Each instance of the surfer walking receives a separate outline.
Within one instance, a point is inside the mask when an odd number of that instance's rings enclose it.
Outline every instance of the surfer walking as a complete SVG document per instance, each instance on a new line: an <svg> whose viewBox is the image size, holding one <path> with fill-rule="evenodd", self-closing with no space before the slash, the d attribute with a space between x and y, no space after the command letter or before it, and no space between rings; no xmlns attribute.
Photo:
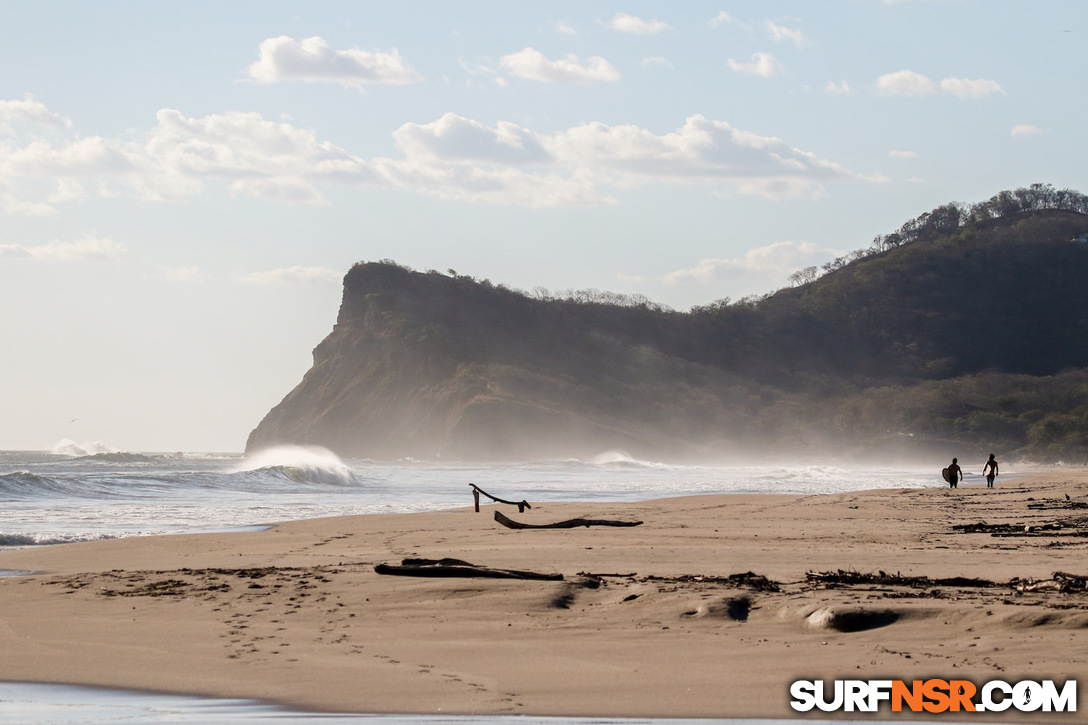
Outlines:
<svg viewBox="0 0 1088 725"><path fill-rule="evenodd" d="M951 488L958 488L958 481L962 479L962 471L957 462L957 458L953 458L951 465L947 468L948 474L948 480Z"/></svg>
<svg viewBox="0 0 1088 725"><path fill-rule="evenodd" d="M987 486L993 488L994 480L998 474L998 464L993 453L991 453L988 460L984 466L983 473L986 476Z"/></svg>

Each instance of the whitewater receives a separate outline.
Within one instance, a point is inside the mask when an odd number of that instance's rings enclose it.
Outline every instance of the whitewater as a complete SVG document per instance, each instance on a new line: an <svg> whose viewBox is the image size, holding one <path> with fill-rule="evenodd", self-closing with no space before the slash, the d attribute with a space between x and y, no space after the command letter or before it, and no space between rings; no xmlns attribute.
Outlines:
<svg viewBox="0 0 1088 725"><path fill-rule="evenodd" d="M445 463L430 461L382 462L340 459L327 449L286 445L253 455L180 453L156 454L117 451L101 444L89 445L63 441L48 452L0 451L0 547L7 548L124 537L245 529L281 521L345 515L431 511L472 505L471 483L503 499L537 501L629 501L693 494L773 493L812 495L881 488L943 488L936 464L912 467L841 467L821 465L738 465L686 466L636 460L621 452L607 452L591 460L568 460L502 464Z"/></svg>

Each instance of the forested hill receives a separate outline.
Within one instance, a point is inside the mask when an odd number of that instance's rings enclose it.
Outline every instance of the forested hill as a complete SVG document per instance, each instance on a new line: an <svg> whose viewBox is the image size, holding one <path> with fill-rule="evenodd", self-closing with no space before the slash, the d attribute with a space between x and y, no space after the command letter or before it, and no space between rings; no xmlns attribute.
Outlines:
<svg viewBox="0 0 1088 725"><path fill-rule="evenodd" d="M314 352L314 365L297 388L269 413L249 437L247 451L279 443L319 444L346 456L385 458L518 459L592 455L610 449L667 460L728 459L759 450L880 454L999 449L1041 459L1083 457L1088 451L1088 246L1088 200L1080 194L1038 185L999 195L977 206L945 205L906 223L898 232L877 238L869 248L791 277L792 286L760 299L714 303L681 314L642 299L595 293L532 296L462 275L412 271L390 262L358 264L345 276L344 297L336 326Z"/></svg>
<svg viewBox="0 0 1088 725"><path fill-rule="evenodd" d="M857 376L881 382L905 382L920 379L943 378L987 370L1043 375L1088 365L1088 243L1073 241L1088 230L1088 217L1081 213L1045 209L941 234L859 259L799 287L782 290L752 307L749 313L753 355L748 362L753 373L778 358L774 371ZM737 317L738 309L727 308L717 349L728 350L729 317Z"/></svg>

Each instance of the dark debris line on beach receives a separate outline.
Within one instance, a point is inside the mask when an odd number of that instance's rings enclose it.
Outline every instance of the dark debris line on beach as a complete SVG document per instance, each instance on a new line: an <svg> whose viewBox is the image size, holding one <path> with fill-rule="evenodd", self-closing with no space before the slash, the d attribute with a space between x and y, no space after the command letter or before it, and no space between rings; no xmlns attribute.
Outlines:
<svg viewBox="0 0 1088 725"><path fill-rule="evenodd" d="M312 582L325 583L332 581L324 575L339 573L341 569L326 566L308 567L270 567L234 568L182 569L162 571L132 570L113 570L96 574L88 573L46 580L43 584L61 585L70 593L98 583L97 595L109 597L182 597L194 595L209 596L230 591L233 585L240 585L248 581L247 589L265 589L266 585L255 582L266 577L274 577L277 583L269 586L274 588L287 585L313 586ZM103 581L116 584L112 586L102 586Z"/></svg>
<svg viewBox="0 0 1088 725"><path fill-rule="evenodd" d="M970 534L980 533L989 534L994 537L1075 537L1088 538L1088 519L1078 518L1048 523L1030 524L991 524L983 521L976 523L952 525L952 530L957 533Z"/></svg>
<svg viewBox="0 0 1088 725"><path fill-rule="evenodd" d="M875 573L864 573L853 571L839 570L835 572L808 572L805 579L808 583L827 586L846 585L869 585L902 586L914 588L949 587L964 587L987 588L998 587L1007 585L985 579L961 577L934 579L924 576L905 576L898 574L888 574L883 571Z"/></svg>
<svg viewBox="0 0 1088 725"><path fill-rule="evenodd" d="M898 574L890 575L881 570L877 574L840 570L834 572L807 572L806 579L809 583L831 587L844 586L899 586L920 589L934 589L942 587L1011 589L1020 592L1054 591L1060 593L1088 593L1088 577L1064 572L1054 572L1050 579L1040 580L1014 578L1006 582L996 582L988 579L959 577L933 579L925 576L904 576Z"/></svg>
<svg viewBox="0 0 1088 725"><path fill-rule="evenodd" d="M743 573L736 573L724 577L701 575L683 575L675 577L648 575L640 578L636 573L625 574L609 573L578 572L578 575L590 581L595 581L599 582L607 578L627 579L636 582L645 583L649 582L673 584L684 583L699 583L726 586L732 588L748 588L756 591L773 592L781 592L781 584L764 576L750 571Z"/></svg>

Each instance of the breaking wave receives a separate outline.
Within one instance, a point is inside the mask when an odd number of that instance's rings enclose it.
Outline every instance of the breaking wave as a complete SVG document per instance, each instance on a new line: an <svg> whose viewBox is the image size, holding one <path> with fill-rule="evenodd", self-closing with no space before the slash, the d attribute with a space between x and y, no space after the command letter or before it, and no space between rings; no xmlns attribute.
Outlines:
<svg viewBox="0 0 1088 725"><path fill-rule="evenodd" d="M249 456L239 465L232 469L231 473L256 472L267 472L296 483L314 483L349 486L357 485L358 481L349 467L345 464L331 451L323 447L286 445L266 449Z"/></svg>
<svg viewBox="0 0 1088 725"><path fill-rule="evenodd" d="M9 547L22 547L82 542L103 540L117 538L116 536L104 534L7 534L0 532L0 548Z"/></svg>
<svg viewBox="0 0 1088 725"><path fill-rule="evenodd" d="M635 458L623 451L617 450L602 453L592 459L589 463L596 466L639 468L645 468L665 470L683 467L676 466L660 462L640 460Z"/></svg>
<svg viewBox="0 0 1088 725"><path fill-rule="evenodd" d="M0 492L6 496L18 497L35 496L50 492L61 493L67 493L67 487L51 478L26 471L17 471L7 474L0 474Z"/></svg>

